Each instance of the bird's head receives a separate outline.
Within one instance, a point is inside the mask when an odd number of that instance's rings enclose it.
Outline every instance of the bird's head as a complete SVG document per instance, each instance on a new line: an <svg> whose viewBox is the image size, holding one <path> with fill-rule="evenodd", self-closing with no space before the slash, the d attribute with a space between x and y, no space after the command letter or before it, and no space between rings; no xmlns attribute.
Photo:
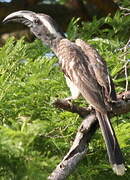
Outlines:
<svg viewBox="0 0 130 180"><path fill-rule="evenodd" d="M63 33L58 26L54 20L49 16L45 14L38 14L34 12L30 11L22 10L23 11L19 11L9 14L3 21L4 23L11 22L9 21L19 22L24 24L29 27L31 31L37 38L42 40L44 43L49 44L51 40L58 38L64 38L64 34Z"/></svg>

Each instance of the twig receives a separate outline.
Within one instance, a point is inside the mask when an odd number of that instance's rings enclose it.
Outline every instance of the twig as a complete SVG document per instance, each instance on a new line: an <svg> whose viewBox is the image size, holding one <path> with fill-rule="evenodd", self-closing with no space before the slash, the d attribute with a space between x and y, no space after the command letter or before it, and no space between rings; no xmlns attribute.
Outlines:
<svg viewBox="0 0 130 180"><path fill-rule="evenodd" d="M130 15L130 13L125 13L124 16L126 16Z"/></svg>
<svg viewBox="0 0 130 180"><path fill-rule="evenodd" d="M83 107L80 107L72 103L62 99L57 99L53 104L54 106L60 109L63 109L69 111L73 113L76 113L80 115L80 117L85 118L90 112L90 108L86 107L87 108Z"/></svg>
<svg viewBox="0 0 130 180"><path fill-rule="evenodd" d="M129 39L123 48L118 49L118 51L123 51L122 57L123 55L124 68L123 66L124 70L124 71L126 79L125 82L126 80L125 91L126 93L128 90L128 83L129 85L128 76L127 67L129 62L126 58L126 56L128 53L129 55L128 50L130 47L130 39ZM129 10L130 10L130 9L129 8Z"/></svg>
<svg viewBox="0 0 130 180"><path fill-rule="evenodd" d="M115 52L118 51L124 51L124 53L121 57L128 54L127 52L127 48L128 50L130 48L129 44L130 46L130 38L125 45L124 46L124 47L116 49L115 48Z"/></svg>
<svg viewBox="0 0 130 180"><path fill-rule="evenodd" d="M129 91L128 90L128 74L127 69L128 61L127 61L124 66L125 71L126 83L125 92Z"/></svg>
<svg viewBox="0 0 130 180"><path fill-rule="evenodd" d="M120 8L119 6L120 10L124 10L125 11L130 12L130 9L129 8L125 8L120 6Z"/></svg>
<svg viewBox="0 0 130 180"><path fill-rule="evenodd" d="M130 13L130 9L129 8L125 8L120 6L119 8L121 8L119 9L128 13L124 13L124 16L126 16L130 15L129 11Z"/></svg>
<svg viewBox="0 0 130 180"><path fill-rule="evenodd" d="M128 61L126 59L126 55L124 55L124 59L123 57L125 63L124 68L125 72L126 82L125 92L129 91L128 90L128 74L127 69ZM127 51L127 48L129 48L130 40L130 38L127 43L124 47L124 53L128 52Z"/></svg>

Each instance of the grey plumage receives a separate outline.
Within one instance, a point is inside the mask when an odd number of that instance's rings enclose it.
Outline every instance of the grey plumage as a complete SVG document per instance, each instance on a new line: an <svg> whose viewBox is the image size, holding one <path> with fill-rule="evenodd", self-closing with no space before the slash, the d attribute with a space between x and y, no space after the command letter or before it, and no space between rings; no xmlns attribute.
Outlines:
<svg viewBox="0 0 130 180"><path fill-rule="evenodd" d="M80 93L85 99L95 110L98 121L105 141L110 162L113 168L114 172L118 175L123 175L125 172L124 162L122 154L116 137L110 121L108 115L108 110L111 110L111 106L110 101L116 101L116 95L113 83L108 71L107 67L105 62L94 48L87 44L83 41L79 39L74 42L69 41L64 35L54 20L50 16L43 14L37 14L33 12L29 11L19 11L14 13L13 13L6 17L4 21L6 22L11 21L17 21L23 23L29 27L31 31L35 34L35 36L43 41L47 45L52 49L59 59L59 63L63 72L64 72L68 85L71 89L72 95L71 99L79 98L78 97Z"/></svg>
<svg viewBox="0 0 130 180"><path fill-rule="evenodd" d="M76 43L82 50L89 59L89 65L92 76L95 76L100 86L102 87L103 93L105 96L105 100L110 101L116 101L117 99L115 90L113 82L111 77L108 71L108 69L105 61L104 60L94 48L90 45L86 43L82 40L77 38Z"/></svg>

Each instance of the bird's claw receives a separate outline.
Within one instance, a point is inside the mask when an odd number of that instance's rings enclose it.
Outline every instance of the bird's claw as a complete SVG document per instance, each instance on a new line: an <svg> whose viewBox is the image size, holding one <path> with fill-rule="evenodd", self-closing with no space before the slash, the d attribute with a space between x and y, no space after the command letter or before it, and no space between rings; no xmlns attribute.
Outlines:
<svg viewBox="0 0 130 180"><path fill-rule="evenodd" d="M86 108L90 111L92 111L94 108L90 105Z"/></svg>

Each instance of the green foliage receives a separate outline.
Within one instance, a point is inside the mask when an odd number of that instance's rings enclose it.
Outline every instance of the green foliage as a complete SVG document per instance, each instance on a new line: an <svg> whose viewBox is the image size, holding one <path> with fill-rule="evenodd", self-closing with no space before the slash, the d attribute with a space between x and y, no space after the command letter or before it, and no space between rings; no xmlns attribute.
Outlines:
<svg viewBox="0 0 130 180"><path fill-rule="evenodd" d="M125 41L129 38L130 34L130 20L129 16L124 16L119 12L117 12L114 17L106 16L108 17L103 17L99 19L98 19L95 17L94 17L92 22L83 22L81 28L79 28L78 21L81 19L75 19L73 18L69 25L68 29L69 31L68 36L72 39L78 38L80 37L84 39L89 39L97 37L103 38L112 40L113 39L117 39L121 41ZM125 30L125 34L124 32Z"/></svg>
<svg viewBox="0 0 130 180"><path fill-rule="evenodd" d="M24 38L17 40L12 37L6 43L0 50L0 133L0 180L40 180L47 179L47 177L61 160L68 150L70 146L70 142L73 141L77 128L81 121L78 115L56 109L52 104L56 98L63 98L68 96L69 92L66 86L63 75L60 71L57 65L57 57L46 58L45 54L51 50L43 46L39 40L36 40L32 43L25 42ZM125 90L126 82L125 67L129 66L130 53L128 49L118 50L125 46L129 35L125 33L123 34L123 28L128 32L128 24L129 20L117 13L113 19L109 17L98 20L94 19L91 23L83 23L82 29L78 25L78 20L73 20L70 24L68 34L69 38L72 39L79 37L92 44L98 49L100 53L106 60L110 71L115 82L117 91L119 92ZM121 180L130 178L130 173L129 169L124 177L118 177L114 175L109 165L103 140L100 131L98 131L90 144L88 156L85 157L80 163L76 170L68 179L71 180L93 180L100 179L102 180L117 179ZM113 118L113 123L115 127L118 138L128 166L129 168L130 160L130 144L129 140L130 134L130 125L129 114L117 118ZM129 69L127 79L130 79Z"/></svg>
<svg viewBox="0 0 130 180"><path fill-rule="evenodd" d="M0 173L0 177L7 179L11 178L20 179L46 179L47 174L52 170L63 154L65 154L65 149L69 147L69 141L71 136L76 130L77 121L75 121L76 115L74 117L71 113L65 112L61 112L57 110L52 106L52 102L58 97L66 97L68 92L63 90L67 87L64 82L63 76L56 64L57 59L55 57L51 60L45 59L44 54L49 50L45 47L41 46L41 42L37 40L33 43L29 44L22 39L18 41L11 37L6 43L4 47L0 49L0 102L0 153Z"/></svg>

